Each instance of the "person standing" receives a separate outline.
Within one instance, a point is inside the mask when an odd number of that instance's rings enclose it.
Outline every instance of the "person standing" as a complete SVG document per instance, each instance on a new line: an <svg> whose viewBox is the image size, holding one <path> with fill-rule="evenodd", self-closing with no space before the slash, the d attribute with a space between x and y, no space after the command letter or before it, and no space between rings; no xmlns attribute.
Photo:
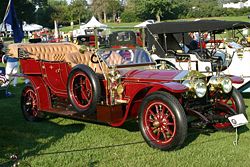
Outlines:
<svg viewBox="0 0 250 167"><path fill-rule="evenodd" d="M13 82L12 82L14 87L16 87L17 83L17 77L12 75L18 74L17 73L18 71L19 62L18 64L18 59L13 57L5 56L7 58L5 58L7 63L6 64L5 72L5 76L7 80L11 81L13 77Z"/></svg>

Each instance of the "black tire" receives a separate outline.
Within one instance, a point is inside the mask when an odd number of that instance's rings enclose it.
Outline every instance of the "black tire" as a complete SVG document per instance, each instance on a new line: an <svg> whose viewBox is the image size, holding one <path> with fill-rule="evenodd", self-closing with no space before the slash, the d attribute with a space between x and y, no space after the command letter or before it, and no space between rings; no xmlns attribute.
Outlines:
<svg viewBox="0 0 250 167"><path fill-rule="evenodd" d="M246 112L246 108L244 100L241 94L237 89L233 87L233 88L230 94L225 97L220 101L218 102L221 103L226 104L230 106L235 112L237 114L244 114L246 118L248 118ZM230 131L234 129L233 128L229 122L227 118L225 122L221 123L217 123L213 125L217 130L226 130ZM220 107L218 110L218 111L221 116L224 113L229 115L227 116L231 116L236 115L228 112L222 111L221 111ZM230 126L225 126L228 125ZM222 124L224 123L224 125Z"/></svg>
<svg viewBox="0 0 250 167"><path fill-rule="evenodd" d="M38 105L38 101L36 93L32 85L30 84L29 84L24 87L22 92L21 95L21 107L24 118L28 121L34 122L39 121L43 118L42 114L40 112L39 114Z"/></svg>
<svg viewBox="0 0 250 167"><path fill-rule="evenodd" d="M139 127L142 135L145 140L149 146L165 151L170 150L177 149L181 147L186 138L187 134L187 120L186 115L183 108L177 99L172 95L166 92L158 91L147 96L143 101L140 107L139 114ZM158 112L162 110L164 112Z"/></svg>
<svg viewBox="0 0 250 167"><path fill-rule="evenodd" d="M235 88L233 88L232 92L232 96L236 103L236 105L237 111L235 111L239 114L241 114L241 113L245 115L246 118L248 118L246 112L246 108L244 100L242 94Z"/></svg>
<svg viewBox="0 0 250 167"><path fill-rule="evenodd" d="M71 71L68 78L67 87L67 92L71 103L76 110L77 112L81 112L85 115L89 115L95 113L97 104L99 101L101 93L101 89L100 82L95 73L91 68L85 65L81 64L76 66L75 66Z"/></svg>

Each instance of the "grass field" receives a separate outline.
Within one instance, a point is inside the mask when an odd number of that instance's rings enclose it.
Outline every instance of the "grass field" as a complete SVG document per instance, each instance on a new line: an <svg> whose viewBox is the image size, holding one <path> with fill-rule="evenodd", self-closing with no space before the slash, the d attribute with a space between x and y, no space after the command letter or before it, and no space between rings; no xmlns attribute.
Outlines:
<svg viewBox="0 0 250 167"><path fill-rule="evenodd" d="M22 83L15 88L11 88L11 92L16 94L12 97L7 97L1 96L0 101L0 166L9 166L14 163L9 160L9 156L17 153L20 159L21 166L44 167L55 167L100 166L118 166L179 166L211 166L226 167L235 166L250 166L250 153L249 149L250 141L250 133L247 127L240 129L240 133L239 144L236 146L232 145L235 138L235 133L218 132L190 130L184 147L176 151L168 152L163 152L150 148L143 140L137 126L136 122L128 122L123 127L115 128L108 126L89 123L63 118L52 118L39 122L33 123L25 121L21 114L20 105L20 93L23 86ZM250 95L244 95L247 106L250 106ZM246 111L250 114L249 107Z"/></svg>

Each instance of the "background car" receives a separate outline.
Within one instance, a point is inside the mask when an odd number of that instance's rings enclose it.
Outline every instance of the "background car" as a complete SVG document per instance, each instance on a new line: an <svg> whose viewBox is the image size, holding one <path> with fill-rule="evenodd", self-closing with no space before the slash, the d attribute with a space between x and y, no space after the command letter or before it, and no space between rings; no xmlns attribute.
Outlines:
<svg viewBox="0 0 250 167"><path fill-rule="evenodd" d="M160 68L165 68L165 66L170 69L197 70L207 75L221 71L228 75L234 75L243 76L244 82L238 85L234 85L241 91L243 91L250 86L250 79L248 74L250 70L248 65L250 52L244 47L236 43L241 39L247 41L246 37L242 35L242 29L250 26L250 23L246 22L232 21L208 20L200 20L196 21L165 22L147 25L146 30L146 41L148 50L154 54L154 58L158 63ZM227 34L223 33L228 30ZM230 37L233 39L225 39ZM240 65L242 68L238 69ZM237 47L232 47L237 45Z"/></svg>

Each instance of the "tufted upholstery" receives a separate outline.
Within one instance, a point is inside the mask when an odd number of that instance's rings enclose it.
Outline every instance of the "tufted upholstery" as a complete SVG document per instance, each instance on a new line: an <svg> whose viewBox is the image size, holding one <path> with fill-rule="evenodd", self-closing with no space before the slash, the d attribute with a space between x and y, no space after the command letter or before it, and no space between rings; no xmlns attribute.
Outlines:
<svg viewBox="0 0 250 167"><path fill-rule="evenodd" d="M18 48L22 48L23 49L29 53L29 57L32 58L41 60L54 61L64 61L66 55L73 52L77 52L79 49L81 47L72 43L52 43L26 44L21 43L19 44L10 44L8 47L9 51L8 53L12 56L14 57L18 57Z"/></svg>
<svg viewBox="0 0 250 167"><path fill-rule="evenodd" d="M113 50L111 54L107 59L107 63L110 65L122 64L122 60L123 60L122 56L114 51Z"/></svg>
<svg viewBox="0 0 250 167"><path fill-rule="evenodd" d="M72 67L73 67L78 64L83 64L87 65L91 68L97 73L102 73L102 69L105 71L103 72L107 72L108 68L107 66L102 63L101 64L97 63L95 63L91 62L91 57L93 53L91 52L86 52L82 54L78 52L72 52L74 53L69 53L67 56L66 54L65 61L70 63Z"/></svg>
<svg viewBox="0 0 250 167"><path fill-rule="evenodd" d="M24 50L29 53L29 57L37 60L56 61L64 61L69 63L73 67L78 64L83 64L87 65L93 69L96 73L102 73L102 69L106 72L108 71L108 67L102 61L101 65L100 63L95 63L91 62L91 57L93 53L93 52L89 51L85 51L83 54L79 52L80 46L76 45L72 43L45 43L25 44L22 43L18 44L11 44L8 46L9 50L8 54L14 57L18 57L18 48L22 48ZM110 56L106 60L109 65L121 64L122 62L122 58L119 54L114 51L112 51Z"/></svg>

